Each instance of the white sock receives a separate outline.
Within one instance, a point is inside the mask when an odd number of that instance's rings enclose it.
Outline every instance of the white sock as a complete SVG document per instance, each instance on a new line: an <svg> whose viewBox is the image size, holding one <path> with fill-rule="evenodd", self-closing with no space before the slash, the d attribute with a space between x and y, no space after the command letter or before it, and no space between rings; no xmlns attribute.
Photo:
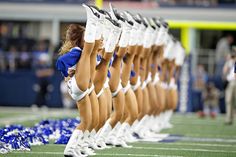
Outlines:
<svg viewBox="0 0 236 157"><path fill-rule="evenodd" d="M133 122L133 123L131 127L131 131L133 132L135 128L136 128L140 121L137 119Z"/></svg>
<svg viewBox="0 0 236 157"><path fill-rule="evenodd" d="M101 129L101 130L98 136L96 137L100 138L104 138L109 134L112 129L112 128L109 122L110 122L110 119L108 119L104 125Z"/></svg>
<svg viewBox="0 0 236 157"><path fill-rule="evenodd" d="M121 126L121 124L122 123L118 122L117 123L113 129L111 131L108 136L109 138L109 136L113 136L117 134L118 131Z"/></svg>
<svg viewBox="0 0 236 157"><path fill-rule="evenodd" d="M125 123L122 123L120 128L117 133L117 136L115 137L122 137L124 133L124 131L127 127L129 124L127 122L123 122Z"/></svg>
<svg viewBox="0 0 236 157"><path fill-rule="evenodd" d="M64 151L64 154L69 155L73 154L73 152L77 144L77 142L79 139L80 141L83 136L83 132L81 130L75 129L72 134L68 142Z"/></svg>

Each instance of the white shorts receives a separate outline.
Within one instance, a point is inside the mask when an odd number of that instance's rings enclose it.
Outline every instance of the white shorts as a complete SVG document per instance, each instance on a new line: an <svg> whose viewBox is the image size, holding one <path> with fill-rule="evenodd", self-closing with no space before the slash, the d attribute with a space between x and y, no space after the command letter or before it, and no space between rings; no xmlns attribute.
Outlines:
<svg viewBox="0 0 236 157"><path fill-rule="evenodd" d="M126 94L129 89L131 86L130 87L130 82L128 81L127 85L124 87L123 87L122 91L123 89L124 94Z"/></svg>
<svg viewBox="0 0 236 157"><path fill-rule="evenodd" d="M146 85L152 81L152 79L151 74L152 76L151 72L149 72L146 80L145 79Z"/></svg>
<svg viewBox="0 0 236 157"><path fill-rule="evenodd" d="M142 77L138 76L138 79L135 85L131 85L132 90L135 91L136 91L141 84L141 78Z"/></svg>
<svg viewBox="0 0 236 157"><path fill-rule="evenodd" d="M79 101L85 97L88 93L88 88L86 91L82 91L81 88L80 90L76 82L75 76L74 76L66 82L67 84L68 91L73 100L78 101Z"/></svg>
<svg viewBox="0 0 236 157"><path fill-rule="evenodd" d="M104 91L104 86L99 92L97 95L96 93L97 97L98 99L102 94Z"/></svg>
<svg viewBox="0 0 236 157"><path fill-rule="evenodd" d="M155 85L159 82L160 78L159 77L159 73L157 73L156 72L155 77L152 83L154 84L152 85Z"/></svg>
<svg viewBox="0 0 236 157"><path fill-rule="evenodd" d="M117 89L115 92L112 92L112 97L118 96L117 95L122 88L121 82L120 81Z"/></svg>
<svg viewBox="0 0 236 157"><path fill-rule="evenodd" d="M93 83L92 85L88 90L88 95L90 95L94 89L95 88Z"/></svg>
<svg viewBox="0 0 236 157"><path fill-rule="evenodd" d="M105 82L104 85L104 89L109 88L109 78L107 77Z"/></svg>

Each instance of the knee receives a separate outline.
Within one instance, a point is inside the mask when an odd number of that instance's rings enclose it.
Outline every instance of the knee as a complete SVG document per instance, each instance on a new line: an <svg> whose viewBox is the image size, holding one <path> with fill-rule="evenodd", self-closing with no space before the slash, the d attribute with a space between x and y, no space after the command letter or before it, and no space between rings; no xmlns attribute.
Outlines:
<svg viewBox="0 0 236 157"><path fill-rule="evenodd" d="M139 114L135 112L128 117L131 117L129 118L133 120L137 119L138 115Z"/></svg>
<svg viewBox="0 0 236 157"><path fill-rule="evenodd" d="M94 126L99 123L99 116L98 115L96 116L91 117L93 118L92 121L93 126Z"/></svg>
<svg viewBox="0 0 236 157"><path fill-rule="evenodd" d="M81 91L86 91L88 89L89 83L88 81L84 80L84 82L81 78L80 81L77 81L77 85Z"/></svg>
<svg viewBox="0 0 236 157"><path fill-rule="evenodd" d="M87 117L82 119L81 120L80 125L85 126L90 126L92 124L91 121L90 116L89 118Z"/></svg>
<svg viewBox="0 0 236 157"><path fill-rule="evenodd" d="M116 112L115 114L115 118L116 120L120 120L122 118L123 114L122 112Z"/></svg>
<svg viewBox="0 0 236 157"><path fill-rule="evenodd" d="M105 123L106 119L106 117L107 116L104 115L100 116L99 121L100 125L101 124Z"/></svg>

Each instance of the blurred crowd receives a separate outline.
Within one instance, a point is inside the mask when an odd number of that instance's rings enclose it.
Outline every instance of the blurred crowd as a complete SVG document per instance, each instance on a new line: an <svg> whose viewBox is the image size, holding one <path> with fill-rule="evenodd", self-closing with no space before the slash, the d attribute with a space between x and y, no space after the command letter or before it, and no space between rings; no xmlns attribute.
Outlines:
<svg viewBox="0 0 236 157"><path fill-rule="evenodd" d="M231 45L234 43L234 38L231 34L227 34L218 41L216 46L215 55L216 56L215 61L215 72L214 76L209 76L206 71L203 65L199 64L197 67L196 71L193 76L193 89L195 98L193 103L197 106L194 111L199 111L198 113L200 117L204 117L209 114L213 119L219 111L219 99L224 98L226 110L226 124L232 124L234 112L234 108L236 107L236 77L234 73L234 70L236 62L236 47ZM216 81L214 80L219 80L217 86L222 85L223 88L217 88Z"/></svg>
<svg viewBox="0 0 236 157"><path fill-rule="evenodd" d="M44 59L47 57L48 59L47 64L51 64L52 62L51 58L51 54L49 54L49 44L48 40L41 40L37 42L35 42L35 46L32 45L32 43L26 41L25 43L15 44L10 44L4 47L3 46L1 47L0 45L0 70L3 71L7 71L14 72L14 71L22 69L29 70L35 69L40 63L41 65L40 60Z"/></svg>
<svg viewBox="0 0 236 157"><path fill-rule="evenodd" d="M126 1L143 2L156 2L161 6L175 6L198 7L212 7L223 6L221 7L227 6L231 6L236 4L236 1L234 0L112 0L113 1ZM104 0L107 1L109 1L108 0ZM111 0L109 0L110 2Z"/></svg>

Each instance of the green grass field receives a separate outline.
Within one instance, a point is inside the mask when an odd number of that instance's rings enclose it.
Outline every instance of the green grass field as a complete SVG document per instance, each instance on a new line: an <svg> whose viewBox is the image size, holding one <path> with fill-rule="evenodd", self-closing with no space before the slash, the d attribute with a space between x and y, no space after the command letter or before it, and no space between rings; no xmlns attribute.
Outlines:
<svg viewBox="0 0 236 157"><path fill-rule="evenodd" d="M222 157L236 157L236 125L228 126L224 125L224 117L221 115L214 120L209 118L201 119L197 118L197 116L193 114L182 115L180 114L176 114L172 117L171 122L174 127L171 129L164 130L160 133L164 134L168 134L173 135L166 139L166 142L141 142L131 143L132 148L112 148L99 151L96 151L98 157L128 156L149 157ZM47 118L51 118L76 117L76 111L50 110L51 111L36 112L32 113L29 109L18 109L0 108L0 126L4 126L6 124L22 124L26 126L31 126L42 119ZM52 143L51 144L40 146L33 146L31 152L14 151L11 153L3 155L0 155L0 157L62 157L65 145L56 145Z"/></svg>

